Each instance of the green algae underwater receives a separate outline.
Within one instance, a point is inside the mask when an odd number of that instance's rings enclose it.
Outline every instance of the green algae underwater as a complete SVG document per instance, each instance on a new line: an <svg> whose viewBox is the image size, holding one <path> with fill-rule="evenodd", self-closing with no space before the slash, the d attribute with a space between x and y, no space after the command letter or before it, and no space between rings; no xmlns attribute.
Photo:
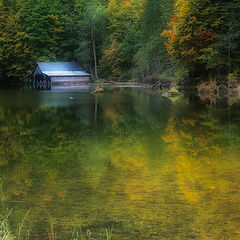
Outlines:
<svg viewBox="0 0 240 240"><path fill-rule="evenodd" d="M147 92L142 89L127 89L115 88L95 95L88 92L44 91L35 92L21 91L0 91L0 127L1 227L7 226L11 236L18 236L14 239L81 239L150 240L171 239L175 240L196 239L240 239L240 105L238 101L231 105L224 103L206 105L196 96L181 96L174 100Z"/></svg>

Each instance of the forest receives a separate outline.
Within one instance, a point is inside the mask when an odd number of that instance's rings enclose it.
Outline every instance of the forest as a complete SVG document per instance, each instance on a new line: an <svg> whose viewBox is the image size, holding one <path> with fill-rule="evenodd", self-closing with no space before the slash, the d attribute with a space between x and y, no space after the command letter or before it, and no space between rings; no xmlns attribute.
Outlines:
<svg viewBox="0 0 240 240"><path fill-rule="evenodd" d="M204 80L208 81L212 79L221 83L239 79L240 67L240 0L234 0L103 0L0 0L0 81L6 83L13 81L26 81L26 75L30 72L37 61L76 61L82 64L85 70L92 74L95 81L143 81L152 76L167 77L176 83L187 84L195 84Z"/></svg>

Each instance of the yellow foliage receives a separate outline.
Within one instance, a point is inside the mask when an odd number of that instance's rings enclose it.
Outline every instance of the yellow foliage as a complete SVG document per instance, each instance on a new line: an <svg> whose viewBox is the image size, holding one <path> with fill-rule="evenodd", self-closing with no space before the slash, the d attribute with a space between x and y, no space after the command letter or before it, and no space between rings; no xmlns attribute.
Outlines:
<svg viewBox="0 0 240 240"><path fill-rule="evenodd" d="M193 56L196 55L196 51L195 51L194 47L192 47L189 49L183 50L181 54L182 54L183 57L189 56Z"/></svg>
<svg viewBox="0 0 240 240"><path fill-rule="evenodd" d="M103 55L100 64L108 69L110 69L114 77L118 77L122 74L121 67L121 63L124 62L124 54L121 52L119 43L122 42L125 32L129 30L131 27L139 25L144 8L144 4L146 0L141 1L137 0L110 0L107 6L106 13L109 22L108 29L110 33L110 43L108 47L103 51Z"/></svg>
<svg viewBox="0 0 240 240"><path fill-rule="evenodd" d="M188 40L192 37L191 36L190 34L184 35L179 36L180 28L181 28L185 18L189 11L189 1L187 0L176 0L174 6L175 11L174 14L172 16L168 25L169 29L163 31L162 36L167 38L167 42L165 43L167 48L167 50L170 55L174 55L175 51L175 45L176 41L183 42L186 40Z"/></svg>
<svg viewBox="0 0 240 240"><path fill-rule="evenodd" d="M105 66L111 69L114 76L116 76L121 75L121 71L120 64L122 61L121 57L121 53L117 48L118 42L117 44L116 40L113 40L109 48L104 50L102 59L100 60L100 64L103 66Z"/></svg>

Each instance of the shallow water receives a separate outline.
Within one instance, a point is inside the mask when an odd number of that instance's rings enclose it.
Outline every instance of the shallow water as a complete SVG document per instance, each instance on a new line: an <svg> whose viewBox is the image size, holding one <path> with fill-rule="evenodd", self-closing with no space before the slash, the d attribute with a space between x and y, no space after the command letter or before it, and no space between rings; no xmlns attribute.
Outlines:
<svg viewBox="0 0 240 240"><path fill-rule="evenodd" d="M0 91L0 140L1 212L3 216L11 211L9 223L14 234L22 223L21 232L22 239L53 239L53 232L56 239L72 239L73 233L90 230L94 239L100 239L100 232L104 240L104 229L112 229L112 239L123 240L144 239L148 240L173 239L183 240L188 239L240 239L240 103L226 104L208 105L202 103L198 97L181 97L170 99L147 93L142 89L113 89L94 95L88 92L54 92Z"/></svg>

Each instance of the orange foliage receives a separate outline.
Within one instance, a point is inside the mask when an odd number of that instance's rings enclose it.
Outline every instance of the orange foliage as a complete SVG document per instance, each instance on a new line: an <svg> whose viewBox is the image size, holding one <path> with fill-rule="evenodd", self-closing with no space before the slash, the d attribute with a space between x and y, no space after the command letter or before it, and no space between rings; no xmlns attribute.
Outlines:
<svg viewBox="0 0 240 240"><path fill-rule="evenodd" d="M205 3L195 4L196 0L192 1L186 0L176 0L174 6L174 13L171 18L168 25L168 29L164 30L162 34L167 40L165 44L167 48L168 53L172 56L179 58L179 61L191 62L204 61L210 63L211 59L204 53L203 49L208 49L211 44L215 41L217 37L217 33L214 33L214 29L221 23L221 19L217 19L214 24L212 19L208 22L204 17L209 15L213 10L206 5Z"/></svg>

